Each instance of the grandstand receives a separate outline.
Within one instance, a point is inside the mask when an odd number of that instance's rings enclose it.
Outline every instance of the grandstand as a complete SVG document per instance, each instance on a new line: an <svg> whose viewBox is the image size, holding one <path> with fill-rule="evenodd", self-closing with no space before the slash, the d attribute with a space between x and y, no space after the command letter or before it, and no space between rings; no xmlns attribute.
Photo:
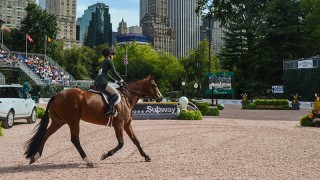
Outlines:
<svg viewBox="0 0 320 180"><path fill-rule="evenodd" d="M6 78L11 78L5 76L4 74L9 74L4 72L9 71L13 78L17 78L17 74L22 73L26 75L33 82L38 85L48 85L55 84L53 85L71 86L75 86L88 87L94 82L90 81L84 81L82 80L78 81L73 78L73 76L66 71L61 67L53 60L49 57L42 54L28 53L28 57L25 59L25 52L17 52L9 50L5 45L1 45L0 52L0 84L6 84ZM20 73L12 73L17 71Z"/></svg>

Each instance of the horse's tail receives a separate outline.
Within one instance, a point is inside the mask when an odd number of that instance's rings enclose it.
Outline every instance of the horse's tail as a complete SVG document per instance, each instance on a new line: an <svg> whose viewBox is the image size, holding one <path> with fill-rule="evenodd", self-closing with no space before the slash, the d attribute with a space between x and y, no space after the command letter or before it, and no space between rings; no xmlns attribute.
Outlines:
<svg viewBox="0 0 320 180"><path fill-rule="evenodd" d="M46 110L38 125L34 135L31 139L26 142L25 149L25 153L24 153L27 159L35 156L37 153L40 147L42 146L49 122L49 117L48 112L49 108L55 97L55 95L51 97L47 105Z"/></svg>

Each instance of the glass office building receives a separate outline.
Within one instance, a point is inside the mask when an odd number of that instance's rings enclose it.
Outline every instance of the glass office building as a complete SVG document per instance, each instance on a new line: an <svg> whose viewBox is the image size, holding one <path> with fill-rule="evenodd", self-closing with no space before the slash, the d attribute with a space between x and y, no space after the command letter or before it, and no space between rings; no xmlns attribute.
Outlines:
<svg viewBox="0 0 320 180"><path fill-rule="evenodd" d="M80 40L82 43L84 45L92 47L95 46L102 44L109 43L107 44L112 45L112 26L109 11L109 6L108 6L103 3L98 3L88 7L88 9L84 11L80 25Z"/></svg>

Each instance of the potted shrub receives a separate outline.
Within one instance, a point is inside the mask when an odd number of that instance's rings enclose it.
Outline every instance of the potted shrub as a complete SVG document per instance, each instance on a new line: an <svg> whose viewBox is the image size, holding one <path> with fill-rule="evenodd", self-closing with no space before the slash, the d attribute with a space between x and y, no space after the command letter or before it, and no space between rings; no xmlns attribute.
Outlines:
<svg viewBox="0 0 320 180"><path fill-rule="evenodd" d="M244 93L240 95L243 97L243 98L241 102L242 106L242 107L246 106L250 103L248 99L248 97L246 93Z"/></svg>
<svg viewBox="0 0 320 180"><path fill-rule="evenodd" d="M291 104L292 106L292 110L299 110L300 109L299 105L300 106L298 93L295 95L293 95L293 99Z"/></svg>

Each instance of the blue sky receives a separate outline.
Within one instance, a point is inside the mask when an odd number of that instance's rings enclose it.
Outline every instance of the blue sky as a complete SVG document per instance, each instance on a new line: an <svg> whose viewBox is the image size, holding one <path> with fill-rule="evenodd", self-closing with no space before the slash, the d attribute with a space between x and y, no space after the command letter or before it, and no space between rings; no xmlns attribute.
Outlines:
<svg viewBox="0 0 320 180"><path fill-rule="evenodd" d="M122 17L126 23L127 21L127 26L129 27L138 25L139 27L139 0L101 0L97 1L87 0L77 0L77 17L81 17L86 9L91 5L95 4L98 2L103 3L109 6L110 13L112 26L113 31L117 31L118 26L122 19Z"/></svg>

